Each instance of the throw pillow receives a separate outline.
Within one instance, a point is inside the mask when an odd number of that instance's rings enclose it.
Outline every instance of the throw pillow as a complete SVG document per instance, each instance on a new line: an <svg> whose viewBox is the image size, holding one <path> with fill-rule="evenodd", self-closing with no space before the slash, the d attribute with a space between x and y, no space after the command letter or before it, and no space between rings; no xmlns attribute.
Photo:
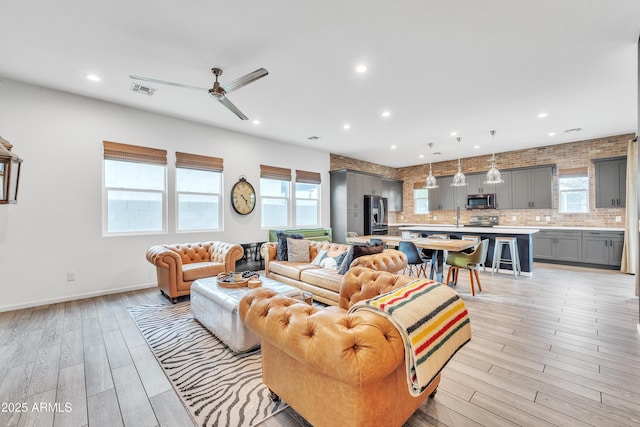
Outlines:
<svg viewBox="0 0 640 427"><path fill-rule="evenodd" d="M310 262L309 245L309 241L305 240L298 239L292 238L287 238L288 254L288 261L293 262Z"/></svg>
<svg viewBox="0 0 640 427"><path fill-rule="evenodd" d="M330 268L337 269L339 268L347 253L347 251L346 251L334 257L329 256L325 256L320 262L320 266L326 268Z"/></svg>
<svg viewBox="0 0 640 427"><path fill-rule="evenodd" d="M379 244L377 245L354 245L354 255L353 260L361 256L382 253L384 249L384 244Z"/></svg>
<svg viewBox="0 0 640 427"><path fill-rule="evenodd" d="M327 250L319 250L316 256L312 262L313 265L320 266L322 260L327 257Z"/></svg>
<svg viewBox="0 0 640 427"><path fill-rule="evenodd" d="M277 251L277 255L276 259L279 261L287 261L288 257L287 238L298 239L302 239L305 237L301 234L295 233L288 234L283 232L277 232L276 236L278 244Z"/></svg>
<svg viewBox="0 0 640 427"><path fill-rule="evenodd" d="M352 262L354 258L354 246L351 246L347 252L338 270L338 273L344 275L349 269L350 265Z"/></svg>

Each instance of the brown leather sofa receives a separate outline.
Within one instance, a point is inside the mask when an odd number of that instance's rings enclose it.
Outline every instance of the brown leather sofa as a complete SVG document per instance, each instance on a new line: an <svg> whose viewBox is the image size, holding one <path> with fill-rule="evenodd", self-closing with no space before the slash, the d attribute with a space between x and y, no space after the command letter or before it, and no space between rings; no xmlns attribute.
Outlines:
<svg viewBox="0 0 640 427"><path fill-rule="evenodd" d="M344 276L338 273L336 269L320 267L309 262L300 262L278 261L277 256L278 242L268 242L263 244L261 250L265 263L265 276L299 288L314 295L314 299L325 304L339 305L340 301L339 289ZM405 254L394 249L386 249L383 253L362 256L357 258L350 264L350 268L360 266L381 271L398 272L403 270L407 265L407 259ZM314 259L320 250L327 250L329 255L335 256L349 249L349 245L318 241L309 241L310 261Z"/></svg>
<svg viewBox="0 0 640 427"><path fill-rule="evenodd" d="M241 301L239 309L241 318L249 328L261 337L263 382L271 390L273 399L281 398L310 423L315 426L401 426L429 396L434 396L440 380L439 374L419 397L412 397L407 384L403 341L398 331L387 318L376 313L361 310L349 315L345 311L358 301L371 298L407 284L416 278L357 267L350 269L344 277L340 289L340 307L321 308L307 305L265 288L253 289Z"/></svg>
<svg viewBox="0 0 640 427"><path fill-rule="evenodd" d="M210 242L156 245L149 248L146 254L147 260L156 266L158 286L163 294L169 297L174 304L179 296L190 295L190 287L195 280L202 278L215 276L222 272L235 271L235 261L243 257L244 249L238 244L216 241L208 241Z"/></svg>

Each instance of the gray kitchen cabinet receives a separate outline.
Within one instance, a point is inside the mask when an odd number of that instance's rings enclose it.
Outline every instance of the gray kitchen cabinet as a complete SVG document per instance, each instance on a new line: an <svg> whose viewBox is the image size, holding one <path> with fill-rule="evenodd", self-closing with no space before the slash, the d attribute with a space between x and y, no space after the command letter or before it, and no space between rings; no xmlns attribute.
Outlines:
<svg viewBox="0 0 640 427"><path fill-rule="evenodd" d="M466 210L467 190L466 186L460 187L455 187L451 186L453 180L453 176L447 176L445 177L438 177L437 180L439 187L438 189L429 189L429 210L455 210L459 207Z"/></svg>
<svg viewBox="0 0 640 427"><path fill-rule="evenodd" d="M552 208L553 201L552 192L552 166L529 168L511 171L512 185L512 209L548 209Z"/></svg>
<svg viewBox="0 0 640 427"><path fill-rule="evenodd" d="M403 210L403 181L388 179L383 177L382 182L382 196L388 198L388 210L391 212L399 212Z"/></svg>
<svg viewBox="0 0 640 427"><path fill-rule="evenodd" d="M620 266L622 258L622 249L624 242L624 232L596 231L583 231L583 262L588 263L609 265L612 266Z"/></svg>
<svg viewBox="0 0 640 427"><path fill-rule="evenodd" d="M501 176L504 182L499 184L495 184L495 191L496 195L497 209L513 209L512 196L512 172L508 171L504 171L506 172L501 172Z"/></svg>
<svg viewBox="0 0 640 427"><path fill-rule="evenodd" d="M579 230L542 230L535 234L533 239L534 243L534 259L545 260L543 259L570 262L582 262L582 232Z"/></svg>
<svg viewBox="0 0 640 427"><path fill-rule="evenodd" d="M609 160L598 160L594 161L595 165L596 203L596 208L626 207L626 176L627 162L626 157L623 158L617 158Z"/></svg>
<svg viewBox="0 0 640 427"><path fill-rule="evenodd" d="M346 186L347 195L348 209L363 209L364 197L363 199L364 191L364 175L350 172L346 172L347 188Z"/></svg>
<svg viewBox="0 0 640 427"><path fill-rule="evenodd" d="M346 237L346 231L355 232L359 235L364 235L364 212L361 210L347 210L347 229L344 234L344 236L339 236L333 235L335 242L340 240L345 241ZM336 237L341 238L336 240Z"/></svg>
<svg viewBox="0 0 640 427"><path fill-rule="evenodd" d="M467 179L467 194L492 194L496 192L496 184L485 184L484 182L486 178L486 172L481 174L470 174L466 175Z"/></svg>
<svg viewBox="0 0 640 427"><path fill-rule="evenodd" d="M362 175L363 183L363 195L373 195L382 196L382 177L372 175L364 174Z"/></svg>

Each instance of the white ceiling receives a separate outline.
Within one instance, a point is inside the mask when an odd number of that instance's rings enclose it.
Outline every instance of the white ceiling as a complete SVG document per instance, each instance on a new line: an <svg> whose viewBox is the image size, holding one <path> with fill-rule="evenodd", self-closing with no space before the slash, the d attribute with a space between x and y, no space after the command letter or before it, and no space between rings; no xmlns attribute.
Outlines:
<svg viewBox="0 0 640 427"><path fill-rule="evenodd" d="M450 0L354 0L342 1L258 0L230 1L194 0L180 3L163 0L112 0L100 2L81 0L0 0L0 76L295 144L318 147L331 152L395 167L424 163L429 159L427 143L434 142L434 161L456 158L459 150L451 131L460 132L462 157L539 146L637 132L637 44L640 31L640 0ZM152 97L132 92L130 74L210 88L214 80L210 70L214 65L223 69L222 84L263 66L270 75L228 95L230 100L251 119L243 122L203 92L156 84L145 84L158 90ZM84 77L93 72L103 79L97 84ZM354 68L363 62L369 70L359 75ZM498 130L492 147L490 129ZM392 112L387 119L380 117L383 110ZM320 136L319 141L308 141L309 136ZM563 132L579 126L581 132ZM536 117L541 112L549 113L545 119Z"/></svg>

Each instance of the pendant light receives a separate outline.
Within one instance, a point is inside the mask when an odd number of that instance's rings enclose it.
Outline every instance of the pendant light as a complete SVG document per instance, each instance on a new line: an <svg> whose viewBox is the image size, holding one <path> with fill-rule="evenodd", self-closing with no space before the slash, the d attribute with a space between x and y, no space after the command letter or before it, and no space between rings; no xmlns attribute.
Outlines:
<svg viewBox="0 0 640 427"><path fill-rule="evenodd" d="M433 143L429 143L428 145L430 149L429 170L429 175L427 176L424 188L427 189L432 189L439 188L439 186L435 177L433 176L432 171L432 149Z"/></svg>
<svg viewBox="0 0 640 427"><path fill-rule="evenodd" d="M460 148L461 138L457 136L458 146L458 170L456 174L454 175L453 180L451 184L451 186L455 186L457 187L462 186L466 186L467 185L465 176L462 172L461 169L460 152Z"/></svg>
<svg viewBox="0 0 640 427"><path fill-rule="evenodd" d="M498 184L504 182L499 171L496 166L495 149L494 137L496 132L495 130L491 130L490 133L492 137L492 146L493 152L492 157L490 160L491 166L487 174L485 179L484 184Z"/></svg>

